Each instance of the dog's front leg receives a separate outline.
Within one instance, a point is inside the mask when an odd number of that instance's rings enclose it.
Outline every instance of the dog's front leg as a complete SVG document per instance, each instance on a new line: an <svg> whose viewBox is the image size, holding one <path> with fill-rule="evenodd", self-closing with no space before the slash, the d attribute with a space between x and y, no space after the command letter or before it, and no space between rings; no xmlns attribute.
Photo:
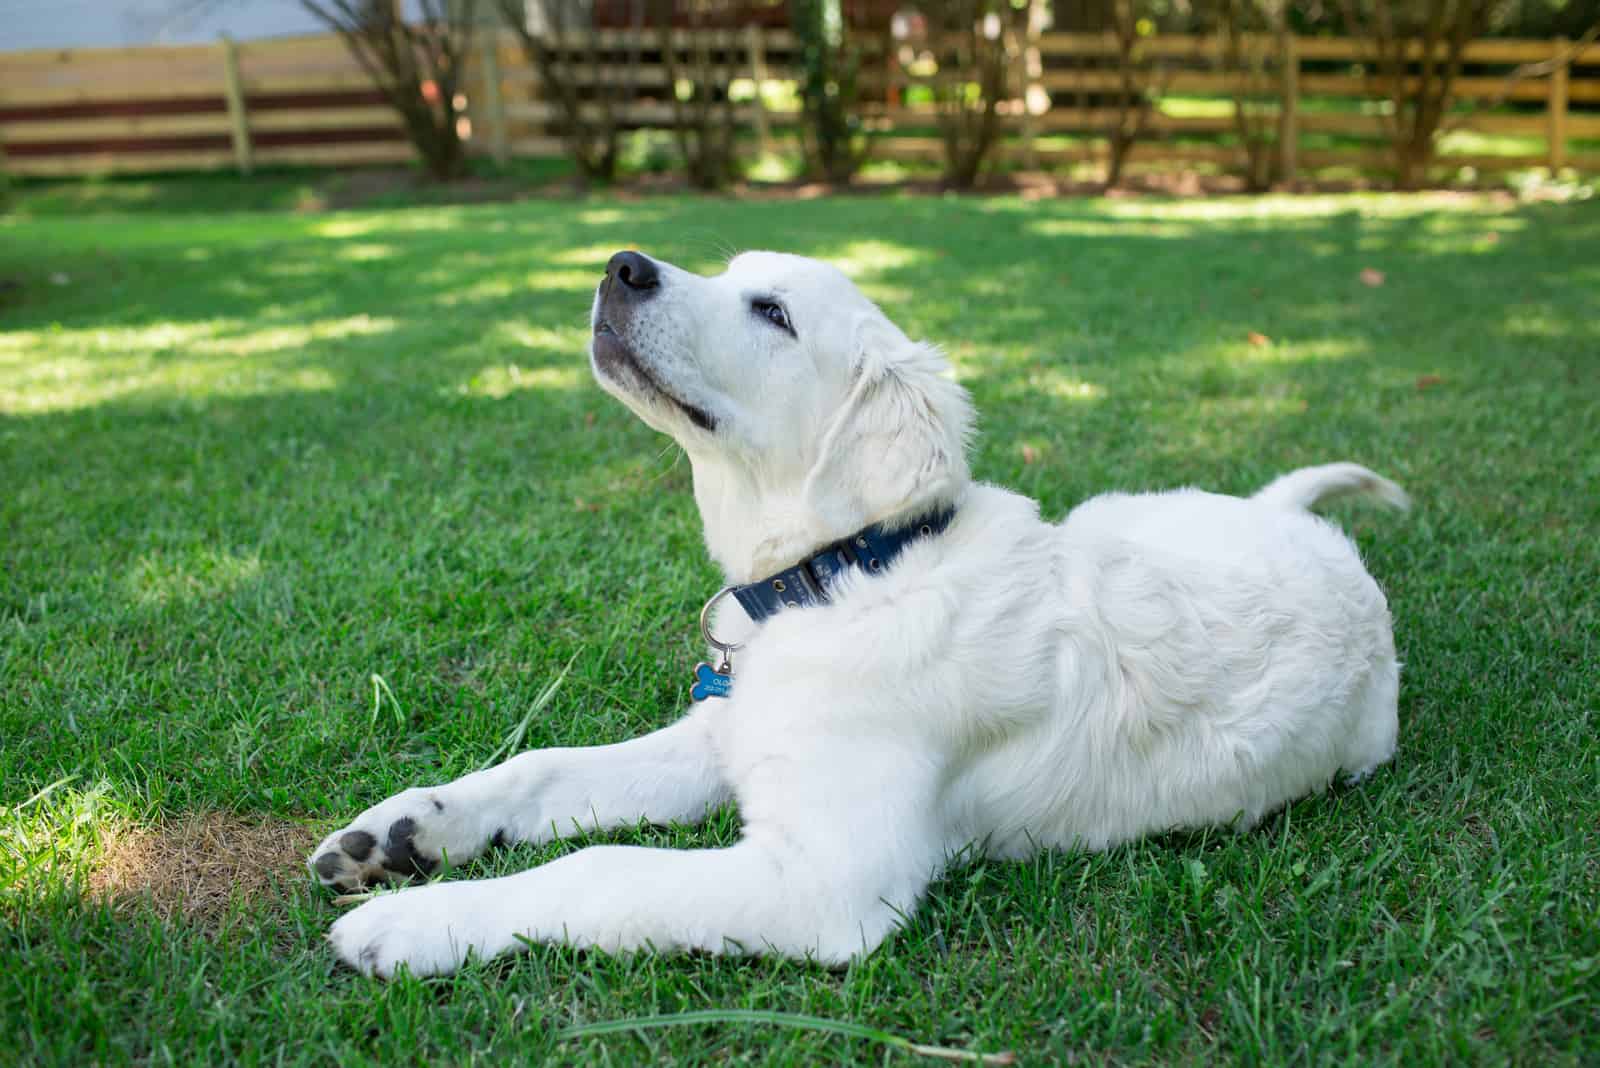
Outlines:
<svg viewBox="0 0 1600 1068"><path fill-rule="evenodd" d="M327 837L307 862L322 883L345 891L376 881L430 873L443 862L456 863L477 856L493 843L540 842L585 831L631 825L642 819L655 823L697 822L728 797L709 737L709 717L717 710L701 706L673 725L638 739L606 746L533 750L439 787L408 789L363 812L347 826Z"/></svg>
<svg viewBox="0 0 1600 1068"><path fill-rule="evenodd" d="M740 844L724 849L673 850L626 846L594 846L526 872L491 880L444 882L380 895L337 921L329 937L342 960L368 974L391 976L401 964L420 975L452 972L472 953L484 959L536 943L559 943L617 953L640 949L742 954L770 953L837 964L875 948L914 906L945 857L930 792L914 788L917 771L876 762L857 768L847 756L815 761L815 791L771 790L772 782L741 782L741 805L750 818ZM782 776L782 770L763 766L762 776Z"/></svg>

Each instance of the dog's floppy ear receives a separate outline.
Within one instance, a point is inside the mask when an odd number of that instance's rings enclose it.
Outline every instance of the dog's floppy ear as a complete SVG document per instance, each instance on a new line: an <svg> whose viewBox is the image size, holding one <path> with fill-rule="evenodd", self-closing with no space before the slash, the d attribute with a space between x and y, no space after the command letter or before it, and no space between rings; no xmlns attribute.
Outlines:
<svg viewBox="0 0 1600 1068"><path fill-rule="evenodd" d="M913 518L925 509L954 498L970 479L965 450L973 413L965 390L947 376L948 364L937 347L911 341L888 321L875 316L864 319L856 330L851 385L845 401L824 432L816 460L805 482L804 498L826 528L834 532L852 530L896 516Z"/></svg>

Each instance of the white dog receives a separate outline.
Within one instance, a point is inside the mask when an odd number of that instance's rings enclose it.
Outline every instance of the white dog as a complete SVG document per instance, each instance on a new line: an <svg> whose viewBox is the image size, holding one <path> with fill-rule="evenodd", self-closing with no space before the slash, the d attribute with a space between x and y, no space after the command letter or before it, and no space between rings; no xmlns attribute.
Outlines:
<svg viewBox="0 0 1600 1068"><path fill-rule="evenodd" d="M639 822L694 822L736 800L744 834L732 848L684 850L598 845L504 879L441 882L379 895L338 920L329 936L340 958L369 974L437 974L538 941L617 951L766 952L838 964L880 945L954 856L973 843L987 856L1021 858L1040 848L1102 848L1175 828L1244 827L1343 773L1360 779L1396 749L1398 670L1386 600L1342 532L1305 510L1334 494L1361 492L1403 508L1400 488L1351 463L1295 471L1246 500L1192 490L1092 498L1056 526L1040 520L1034 501L970 479L964 450L973 413L937 349L910 341L836 269L796 256L750 252L710 279L627 251L612 258L593 305L592 367L602 386L688 453L708 547L734 587L707 632L722 671L701 665L694 707L674 725L638 740L596 748L536 750L443 786L408 790L370 809L322 844L309 863L322 882L342 889L466 860L501 842L533 842Z"/></svg>

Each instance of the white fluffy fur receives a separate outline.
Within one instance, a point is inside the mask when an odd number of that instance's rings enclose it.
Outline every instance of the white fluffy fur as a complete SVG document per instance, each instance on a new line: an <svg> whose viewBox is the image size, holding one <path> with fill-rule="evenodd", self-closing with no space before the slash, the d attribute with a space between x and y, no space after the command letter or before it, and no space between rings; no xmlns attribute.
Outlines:
<svg viewBox="0 0 1600 1068"><path fill-rule="evenodd" d="M1247 500L1192 490L1092 498L1056 525L1042 521L1032 500L970 480L964 455L971 406L935 348L909 341L835 269L797 257L753 252L708 279L660 263L660 284L647 295L597 294L594 320L645 370L595 360L602 385L688 452L708 547L731 583L753 580L869 523L907 518L944 501L959 509L945 534L913 543L882 576L852 576L828 606L786 611L757 629L735 606L717 625L743 639L731 700L709 700L661 732L612 746L534 751L444 786L406 791L367 811L318 849L324 881L348 885L382 876L381 855L397 821L409 820L416 854L458 861L481 853L495 836L534 843L584 830L701 819L711 808L736 799L745 830L734 847L690 851L595 845L521 874L491 880L443 882L381 895L337 921L330 936L340 958L369 973L439 973L537 941L624 950L772 953L839 963L879 945L953 856L972 844L993 857L1022 857L1040 848L1101 848L1174 828L1243 827L1342 773L1359 779L1394 753L1398 673L1386 601L1344 533L1305 510L1330 494L1360 492L1403 506L1400 488L1351 463L1294 471ZM751 311L752 298L783 303L797 338ZM340 851L350 831L366 831L381 845L365 862ZM714 418L714 430L690 420L685 404Z"/></svg>

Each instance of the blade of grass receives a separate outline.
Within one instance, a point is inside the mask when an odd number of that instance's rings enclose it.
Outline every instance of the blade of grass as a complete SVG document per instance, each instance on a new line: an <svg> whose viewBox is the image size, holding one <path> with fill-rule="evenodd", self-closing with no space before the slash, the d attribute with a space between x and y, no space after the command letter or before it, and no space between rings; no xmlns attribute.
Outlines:
<svg viewBox="0 0 1600 1068"><path fill-rule="evenodd" d="M505 754L516 749L520 744L527 731L533 717L547 706L566 678L582 649L580 648L569 660L557 676L542 690L521 720L498 749L480 765L478 770L483 770L493 765Z"/></svg>
<svg viewBox="0 0 1600 1068"><path fill-rule="evenodd" d="M373 673L369 676L373 687L373 707L368 727L375 726L382 706L382 698L386 696L393 710L397 726L404 727L404 715L400 705L388 684L380 674Z"/></svg>
<svg viewBox="0 0 1600 1068"><path fill-rule="evenodd" d="M18 813L32 805L42 801L60 788L71 783L79 777L76 772L57 779L37 791L15 807L12 811Z"/></svg>

